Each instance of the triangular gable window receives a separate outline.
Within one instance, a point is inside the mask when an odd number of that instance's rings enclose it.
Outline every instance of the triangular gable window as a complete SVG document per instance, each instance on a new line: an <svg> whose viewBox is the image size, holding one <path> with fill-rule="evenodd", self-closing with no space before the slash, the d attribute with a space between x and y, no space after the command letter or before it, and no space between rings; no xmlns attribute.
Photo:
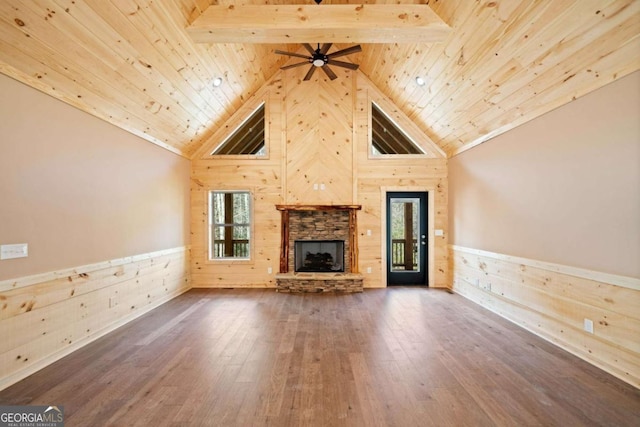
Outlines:
<svg viewBox="0 0 640 427"><path fill-rule="evenodd" d="M210 154L215 155L250 155L263 156L266 154L265 143L265 105L263 102L246 120Z"/></svg>
<svg viewBox="0 0 640 427"><path fill-rule="evenodd" d="M372 103L372 142L371 147L373 155L390 155L413 154L425 154L375 103Z"/></svg>

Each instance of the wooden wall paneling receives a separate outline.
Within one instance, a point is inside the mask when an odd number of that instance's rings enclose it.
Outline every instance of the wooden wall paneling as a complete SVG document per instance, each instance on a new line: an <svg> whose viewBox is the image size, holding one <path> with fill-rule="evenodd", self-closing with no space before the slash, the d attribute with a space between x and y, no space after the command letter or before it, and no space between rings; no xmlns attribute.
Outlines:
<svg viewBox="0 0 640 427"><path fill-rule="evenodd" d="M192 246L193 250L192 265L192 279L194 287L252 287L275 286L274 275L278 268L280 236L280 215L274 206L282 201L278 178L279 165L266 166L239 166L214 167L214 175L198 175L197 179L207 184L202 186L192 183ZM253 206L252 251L250 260L216 261L208 260L208 228L207 195L209 190L250 190L253 196ZM214 161L194 161L194 163L217 163ZM217 180L212 180L211 176L215 176ZM268 273L270 267L272 272Z"/></svg>
<svg viewBox="0 0 640 427"><path fill-rule="evenodd" d="M353 202L352 187L352 161L353 113L351 71L344 71L338 68L334 70L339 77L331 82L321 70L317 70L312 79L304 82L302 78L308 70L306 66L285 71L287 86L286 108L287 124L287 204L303 203L308 204L349 204ZM324 191L319 187L324 184Z"/></svg>
<svg viewBox="0 0 640 427"><path fill-rule="evenodd" d="M282 72L286 88L286 94L284 107L286 118L286 151L285 168L287 185L285 199L285 204L294 204L303 193L312 194L314 177L305 176L306 163L313 163L311 158L302 156L301 152L307 151L311 152L311 146L316 145L317 137L313 134L318 132L316 125L318 118L318 109L315 101L318 97L318 86L314 80L305 82L302 79L304 75L302 71L296 69L292 69ZM318 200L309 200L305 199L307 204L323 204Z"/></svg>
<svg viewBox="0 0 640 427"><path fill-rule="evenodd" d="M171 264L184 265L185 255L180 253L165 255L160 259L149 258L117 266L108 266L87 272L75 273L62 278L50 279L43 283L39 283L37 287L31 285L2 291L3 308L0 312L0 320L12 317L32 310L61 302L73 296L78 296L134 279L142 274L151 274L167 271Z"/></svg>
<svg viewBox="0 0 640 427"><path fill-rule="evenodd" d="M194 154L192 162L191 193L192 277L193 287L275 287L275 275L279 269L280 215L274 205L282 203L283 183L282 177L283 139L283 86L277 75L244 106L199 150ZM207 195L210 190L250 190L253 195L253 210L254 220L252 232L253 240L251 260L223 261L208 261L208 216ZM264 159L250 156L209 156L210 152L252 112L263 100L265 104L265 136L268 154Z"/></svg>
<svg viewBox="0 0 640 427"><path fill-rule="evenodd" d="M535 334L551 342L611 374L633 385L638 388L637 372L640 368L637 355L606 342L596 337L583 335L581 331L570 329L563 322L542 315L523 306L506 302L496 295L485 292L478 293L476 287L463 281L454 282L455 292L502 316Z"/></svg>
<svg viewBox="0 0 640 427"><path fill-rule="evenodd" d="M2 306L0 324L0 335L4 338L0 344L0 388L4 388L146 312L189 289L189 248L177 248L149 254L25 278L0 282Z"/></svg>
<svg viewBox="0 0 640 427"><path fill-rule="evenodd" d="M541 287L531 275L503 267L503 261L466 254L455 254L452 260L465 266L465 277L468 283L475 284L474 279L483 277L478 286L486 290L547 316L556 318L578 330L582 330L584 318L594 319L596 329L606 329L607 340L640 354L640 344L633 332L640 330L640 316L638 311L630 313L624 299L610 304L605 308L585 303L582 295L573 296L569 298L564 295L564 284L558 281L566 279L557 273L551 274L542 270L535 273L545 276ZM610 287L611 294L623 294L623 298L634 294L625 288L617 289ZM531 267L520 266L520 270L530 271ZM589 289L585 289L585 295L593 294ZM599 284L594 283L597 292ZM621 311L617 305L623 306ZM613 301L610 297L604 297Z"/></svg>
<svg viewBox="0 0 640 427"><path fill-rule="evenodd" d="M362 104L360 100L362 91L367 89L362 89L360 83L362 79L362 73L353 73L351 93L352 93L352 124L351 128L352 132L351 141L351 182L352 186L351 195L351 203L356 204L358 197L358 171L360 152L362 145L360 141L362 137L362 132L367 133L369 128L363 127L361 117L366 117L367 112L363 111Z"/></svg>
<svg viewBox="0 0 640 427"><path fill-rule="evenodd" d="M167 292L171 292L176 285L183 284L187 277L186 270L188 259L184 257L180 260L172 263L162 257L159 261L159 268L151 267L138 270L138 274L133 278L127 279L107 287L98 288L94 291L77 295L73 295L77 300L70 298L42 307L35 306L32 310L25 314L33 313L37 317L39 313L49 318L52 322L62 321L59 327L64 329L73 323L70 317L70 312L65 319L64 311L71 309L75 315L81 312L81 323L75 326L94 326L91 331L96 330L109 323L109 317L114 317L114 310L119 317L125 316L129 313L155 301L164 296ZM50 316L48 309L59 310L62 317L57 316ZM59 328L45 323L46 330L52 331ZM11 318L21 320L20 315ZM20 338L24 343L31 341ZM37 330L31 332L37 334ZM73 335L77 337L82 335Z"/></svg>
<svg viewBox="0 0 640 427"><path fill-rule="evenodd" d="M332 205L357 203L363 207L357 215L358 223L359 271L363 272L366 287L386 286L381 253L384 237L381 206L382 188L429 190L433 209L431 228L447 229L446 193L447 164L442 152L423 134L359 72L335 70L342 75L332 82L318 70L311 80L303 81L306 66L282 72L273 78L269 98L270 154L268 159L210 158L206 154L223 134L236 127L239 115L225 125L194 158L192 165L192 279L195 287L256 287L273 285L273 277L267 274L268 266L274 270L279 268L272 255L280 252L280 215L275 208L276 204ZM265 199L254 205L256 249L266 254L267 261L258 257L250 262L207 261L207 217L206 192L213 189L240 189L244 186ZM414 138L427 144L430 155L377 159L369 159L370 119L370 105L372 96L394 113L394 119L411 128ZM444 237L432 238L431 282L433 286L447 286L446 232ZM313 183L326 185L326 190L313 190ZM283 127L278 131L274 129L276 123Z"/></svg>
<svg viewBox="0 0 640 427"><path fill-rule="evenodd" d="M640 281L611 275L605 276L594 272L455 246L450 246L450 260L453 277L452 283L453 290L489 309L545 338L637 387L640 383L640 345L637 338L640 334ZM584 330L584 319L593 320L594 333L590 334Z"/></svg>
<svg viewBox="0 0 640 427"><path fill-rule="evenodd" d="M359 77L359 84L355 102L355 116L357 121L354 125L358 132L356 153L358 164L357 186L358 202L363 208L358 217L360 260L360 270L363 274L365 287L386 287L386 262L385 191L428 191L430 208L429 227L430 231L429 246L429 284L435 287L448 287L447 251L447 162L441 150L422 132L387 98L365 78ZM371 157L369 148L371 133L369 129L372 99L388 111L401 127L405 126L415 140L423 143L429 155L407 156L386 156L381 158ZM441 237L432 236L435 228L445 230L445 235ZM371 230L371 236L366 231Z"/></svg>

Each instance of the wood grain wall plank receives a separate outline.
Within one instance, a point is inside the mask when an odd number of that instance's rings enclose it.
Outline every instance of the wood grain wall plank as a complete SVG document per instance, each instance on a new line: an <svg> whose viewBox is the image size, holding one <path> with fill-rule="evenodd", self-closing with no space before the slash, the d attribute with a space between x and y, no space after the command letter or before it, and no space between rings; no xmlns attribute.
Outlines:
<svg viewBox="0 0 640 427"><path fill-rule="evenodd" d="M107 266L109 262L77 267L79 274L58 278L56 274L34 276L33 280L24 278L25 285L18 288L0 291L0 336L4 337L0 345L0 390L10 385L176 296L191 288L189 272L189 248L178 248L167 251L128 259L114 260L112 266Z"/></svg>
<svg viewBox="0 0 640 427"><path fill-rule="evenodd" d="M640 289L615 285L618 280L604 281L586 278L587 272L546 263L542 264L533 260L515 259L504 255L453 246L450 249L450 267L453 276L452 289L458 293L564 348L589 362L638 387L640 383L640 346L638 340L640 333L640 321L639 317ZM593 321L593 334L584 330L584 319ZM595 272L594 277L604 277Z"/></svg>

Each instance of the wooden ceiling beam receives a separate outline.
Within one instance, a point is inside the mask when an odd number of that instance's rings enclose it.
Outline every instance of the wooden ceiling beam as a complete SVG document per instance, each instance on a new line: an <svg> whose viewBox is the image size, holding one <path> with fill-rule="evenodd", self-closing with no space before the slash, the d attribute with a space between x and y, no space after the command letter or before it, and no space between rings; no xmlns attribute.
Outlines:
<svg viewBox="0 0 640 427"><path fill-rule="evenodd" d="M442 42L449 34L452 29L426 4L369 4L363 5L329 4L319 5L211 5L186 29L194 41L201 43L273 43L277 44L292 43L424 43Z"/></svg>

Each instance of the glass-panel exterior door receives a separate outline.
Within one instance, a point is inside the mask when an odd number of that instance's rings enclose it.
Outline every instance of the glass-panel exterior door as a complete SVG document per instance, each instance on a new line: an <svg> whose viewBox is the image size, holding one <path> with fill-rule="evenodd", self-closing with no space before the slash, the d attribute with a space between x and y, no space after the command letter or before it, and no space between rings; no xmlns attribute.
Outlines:
<svg viewBox="0 0 640 427"><path fill-rule="evenodd" d="M389 192L387 196L387 285L404 285L411 284L423 286L427 284L427 268L426 264L427 254L427 198L425 192Z"/></svg>

